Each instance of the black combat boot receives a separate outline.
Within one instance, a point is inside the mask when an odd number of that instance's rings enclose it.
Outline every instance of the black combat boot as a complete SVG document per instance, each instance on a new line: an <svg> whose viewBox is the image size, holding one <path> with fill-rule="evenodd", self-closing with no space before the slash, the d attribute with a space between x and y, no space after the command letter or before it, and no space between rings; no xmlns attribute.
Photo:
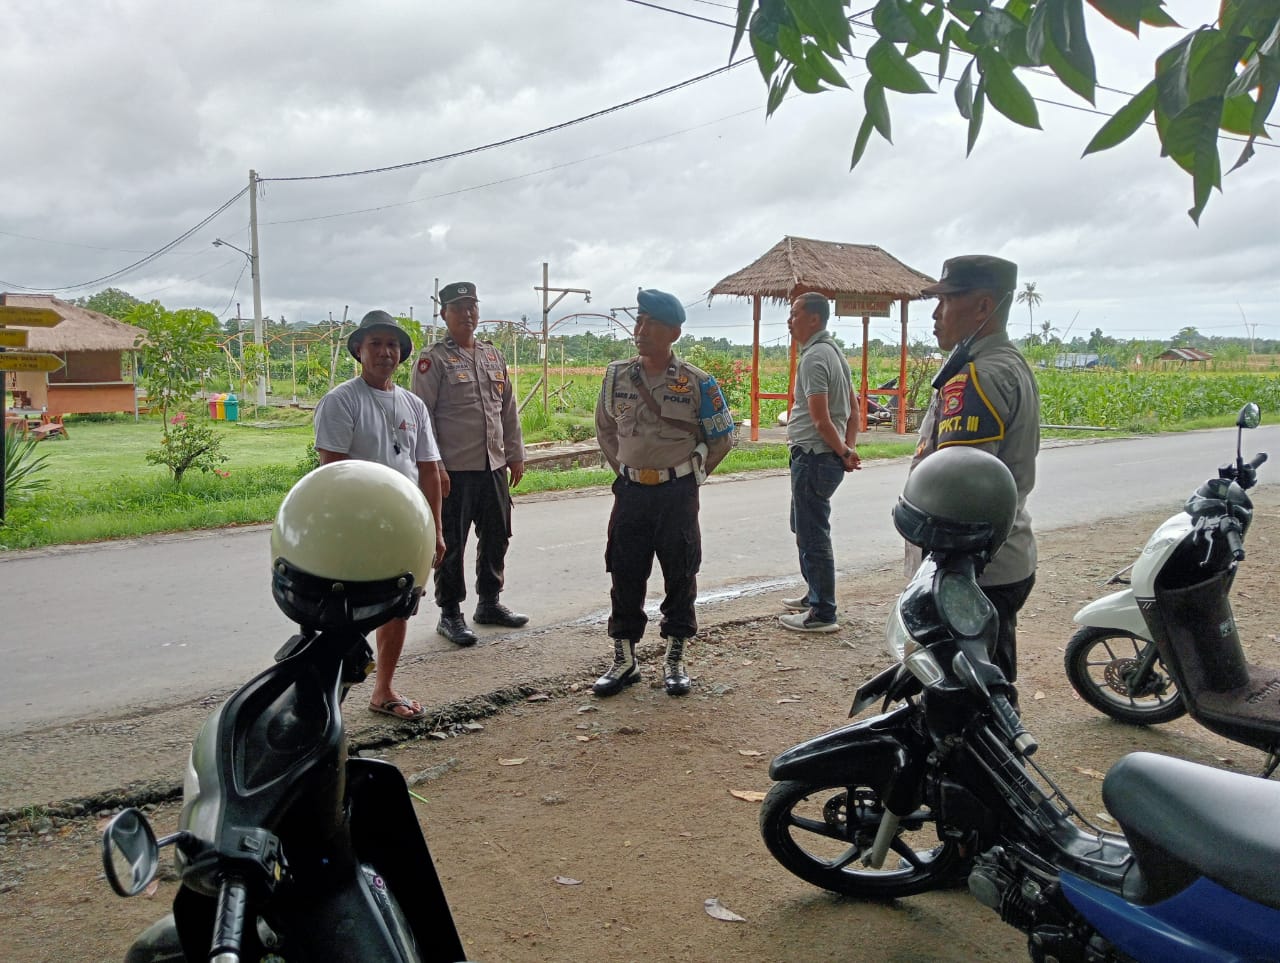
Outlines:
<svg viewBox="0 0 1280 963"><path fill-rule="evenodd" d="M476 624L487 625L495 625L511 628L523 627L529 620L527 615L513 612L496 599L480 601L473 615L473 620Z"/></svg>
<svg viewBox="0 0 1280 963"><path fill-rule="evenodd" d="M476 635L467 625L464 617L459 610L450 612L442 611L437 626L437 633L460 647L467 647L475 645L478 639Z"/></svg>
<svg viewBox="0 0 1280 963"><path fill-rule="evenodd" d="M691 681L683 664L683 658L684 650L688 640L683 638L669 638L667 648L664 669L664 683L667 694L673 696L679 696L689 693L691 686Z"/></svg>
<svg viewBox="0 0 1280 963"><path fill-rule="evenodd" d="M593 692L598 696L605 697L614 695L640 679L640 672L635 659L636 640L614 639L615 658L613 665L593 684Z"/></svg>

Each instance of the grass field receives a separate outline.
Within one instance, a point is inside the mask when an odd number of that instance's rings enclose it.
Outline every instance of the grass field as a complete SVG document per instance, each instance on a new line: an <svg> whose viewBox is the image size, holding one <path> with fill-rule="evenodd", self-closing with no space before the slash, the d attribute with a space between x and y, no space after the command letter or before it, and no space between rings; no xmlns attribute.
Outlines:
<svg viewBox="0 0 1280 963"><path fill-rule="evenodd" d="M287 489L309 468L312 433L309 411L274 409L259 415L272 420L238 424L212 423L228 457L225 477L193 473L176 487L164 467L146 464L145 454L159 445L162 429L157 419L69 419L67 439L40 443L35 451L46 459L40 474L48 489L9 501L5 525L0 526L0 551L271 520ZM1125 431L1175 430L1231 424L1241 402L1256 399L1267 413L1280 410L1280 378L1273 374L1199 374L1039 371L1044 419L1047 423L1101 427ZM596 375L575 373L546 416L535 400L522 417L526 439L584 440L591 437ZM517 494L605 485L613 479L607 469L580 469L571 471L529 471ZM784 445L741 446L731 453L720 471L742 471L786 467ZM909 454L911 444L877 443L872 432L859 447L865 460ZM773 372L771 376L785 385L785 372ZM766 410L761 423L773 420Z"/></svg>

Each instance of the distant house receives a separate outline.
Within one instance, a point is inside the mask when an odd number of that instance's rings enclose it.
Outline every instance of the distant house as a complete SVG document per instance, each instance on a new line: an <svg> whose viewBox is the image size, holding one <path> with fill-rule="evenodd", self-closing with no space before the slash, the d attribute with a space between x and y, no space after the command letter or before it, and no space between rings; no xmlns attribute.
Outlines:
<svg viewBox="0 0 1280 963"><path fill-rule="evenodd" d="M1204 363L1212 360L1212 355L1196 348L1171 348L1156 357L1156 361L1184 365L1188 363Z"/></svg>
<svg viewBox="0 0 1280 963"><path fill-rule="evenodd" d="M57 354L65 365L55 372L9 372L4 386L30 407L58 414L136 411L135 384L125 376L125 353L137 350L146 332L142 329L48 295L0 294L0 305L52 309L63 318L55 327L28 327L27 351Z"/></svg>
<svg viewBox="0 0 1280 963"><path fill-rule="evenodd" d="M1101 359L1099 355L1088 353L1059 353L1054 360L1053 367L1064 370L1085 369L1092 368L1098 365Z"/></svg>

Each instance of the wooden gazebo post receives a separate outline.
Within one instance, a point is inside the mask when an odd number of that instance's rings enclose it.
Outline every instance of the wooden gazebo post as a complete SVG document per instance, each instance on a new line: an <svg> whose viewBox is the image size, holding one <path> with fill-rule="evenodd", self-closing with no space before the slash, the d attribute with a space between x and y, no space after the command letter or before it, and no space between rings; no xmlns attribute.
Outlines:
<svg viewBox="0 0 1280 963"><path fill-rule="evenodd" d="M900 300L900 318L901 324L899 378L898 377L899 397L896 430L898 434L906 434L908 397L907 381L908 333L908 303L905 298Z"/></svg>
<svg viewBox="0 0 1280 963"><path fill-rule="evenodd" d="M750 414L751 426L751 439L754 443L759 440L759 425L760 409L759 386L760 342L761 298L758 294L753 297L753 337Z"/></svg>

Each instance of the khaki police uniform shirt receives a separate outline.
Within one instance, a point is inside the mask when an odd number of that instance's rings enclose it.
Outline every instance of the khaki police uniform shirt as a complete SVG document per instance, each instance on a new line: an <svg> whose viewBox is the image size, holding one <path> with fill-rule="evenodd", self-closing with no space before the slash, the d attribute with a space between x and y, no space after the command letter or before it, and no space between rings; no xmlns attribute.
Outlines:
<svg viewBox="0 0 1280 963"><path fill-rule="evenodd" d="M1024 580L1036 571L1037 549L1025 500L1036 484L1036 460L1040 443L1040 402L1037 383L1023 355L1003 331L974 341L970 362L935 393L923 419L912 468L932 452L951 445L969 445L995 454L1010 470L1017 486L1018 504L1011 534L981 575L979 584L992 586L1010 584ZM910 576L920 559L919 549L908 545L907 569Z"/></svg>
<svg viewBox="0 0 1280 963"><path fill-rule="evenodd" d="M647 376L638 357L609 364L597 403L595 416L598 444L615 472L623 465L637 469L660 469L680 467L689 461L697 444L706 443L705 470L709 475L732 447L733 420L714 377L673 355L667 369L657 376ZM661 411L661 418L645 403L635 382L641 378ZM687 430L664 419L689 426Z"/></svg>
<svg viewBox="0 0 1280 963"><path fill-rule="evenodd" d="M422 399L430 412L444 466L447 471L497 470L512 462L524 462L525 455L519 418L505 360L492 342L476 339L473 349L461 348L450 336L423 349L414 366L411 389Z"/></svg>

